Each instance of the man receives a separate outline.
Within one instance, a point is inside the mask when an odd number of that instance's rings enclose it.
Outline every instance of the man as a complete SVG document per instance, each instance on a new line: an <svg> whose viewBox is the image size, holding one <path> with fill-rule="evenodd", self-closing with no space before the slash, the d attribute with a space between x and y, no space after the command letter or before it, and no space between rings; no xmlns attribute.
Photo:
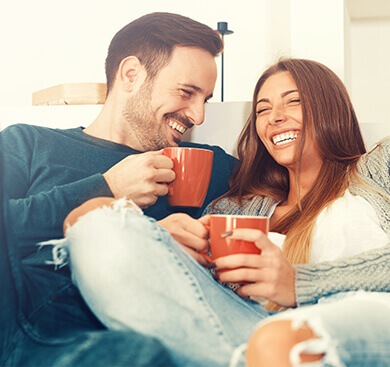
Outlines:
<svg viewBox="0 0 390 367"><path fill-rule="evenodd" d="M52 254L50 248L45 247L38 251L37 243L62 237L63 220L70 211L89 199L101 196L131 199L151 217L164 220L165 229L176 231L184 241L206 241L197 233L202 226L192 218L200 217L203 208L172 208L166 203L167 186L174 178L172 161L162 154L161 147L182 145L204 147L198 144L180 144L183 133L194 126L202 124L204 117L204 105L212 96L216 78L215 57L222 51L222 41L218 33L210 28L189 18L170 13L153 13L133 21L118 32L111 42L106 60L107 100L101 112L92 124L86 128L63 130L24 125L14 125L1 132L2 144L5 160L5 186L7 191L9 220L7 224L8 240L13 247L20 269L16 266L20 312L24 321L23 327L44 343L71 343L87 331L104 330L101 324L90 311L71 280L68 266L57 269L51 264L60 254ZM214 167L205 205L227 191L229 177L237 161L218 147L207 147L214 151ZM12 348L7 360L12 361ZM30 346L33 355L36 346ZM9 363L19 364L18 359Z"/></svg>

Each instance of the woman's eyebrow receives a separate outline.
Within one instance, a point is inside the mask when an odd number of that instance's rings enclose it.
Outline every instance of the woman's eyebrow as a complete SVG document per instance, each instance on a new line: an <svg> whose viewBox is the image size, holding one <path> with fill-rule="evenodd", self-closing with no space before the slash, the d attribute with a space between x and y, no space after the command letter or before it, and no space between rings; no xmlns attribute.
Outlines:
<svg viewBox="0 0 390 367"><path fill-rule="evenodd" d="M297 92L299 91L295 89L293 90L289 90L282 93L281 92L281 97L283 98L292 93ZM256 106L258 103L265 102L269 102L271 101L267 98L262 98L256 102Z"/></svg>
<svg viewBox="0 0 390 367"><path fill-rule="evenodd" d="M289 94L296 92L297 92L299 91L295 89L293 90L289 90L285 92L284 91L281 95L281 97L285 97L286 96Z"/></svg>

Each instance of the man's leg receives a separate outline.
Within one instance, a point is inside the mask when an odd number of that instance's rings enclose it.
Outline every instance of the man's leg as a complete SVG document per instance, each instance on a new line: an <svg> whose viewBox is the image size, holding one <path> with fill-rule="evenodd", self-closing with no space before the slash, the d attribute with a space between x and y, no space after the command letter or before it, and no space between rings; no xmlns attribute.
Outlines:
<svg viewBox="0 0 390 367"><path fill-rule="evenodd" d="M257 303L243 300L231 291L222 287L211 276L208 271L203 268L176 243L169 234L148 217L137 213L132 209L119 208L115 209L105 207L95 210L80 218L76 224L67 231L67 239L70 252L71 266L74 279L88 305L105 326L111 329L122 329L130 328L158 338L168 346L179 365L218 366L227 365L234 347L246 341L257 322L268 315Z"/></svg>
<svg viewBox="0 0 390 367"><path fill-rule="evenodd" d="M177 366L173 363L169 354L162 344L156 340L142 335L138 333L129 330L125 332L115 331L105 331L89 332L65 343L45 343L39 342L24 334L19 336L12 353L2 366L45 366L58 367L62 366L83 367L90 366L97 367L120 366L143 367L172 367Z"/></svg>

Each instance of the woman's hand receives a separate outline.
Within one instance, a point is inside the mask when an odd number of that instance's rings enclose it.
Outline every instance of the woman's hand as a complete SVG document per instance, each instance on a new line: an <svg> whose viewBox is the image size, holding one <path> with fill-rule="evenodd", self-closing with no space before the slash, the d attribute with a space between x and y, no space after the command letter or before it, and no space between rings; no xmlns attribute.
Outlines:
<svg viewBox="0 0 390 367"><path fill-rule="evenodd" d="M217 274L220 281L228 283L245 283L237 290L237 294L243 297L264 297L284 307L292 307L296 305L295 290L295 274L294 267L287 260L280 249L270 241L266 235L259 230L247 229L235 229L229 239L238 239L253 242L261 251L261 255L245 254L232 255L219 258L215 261Z"/></svg>
<svg viewBox="0 0 390 367"><path fill-rule="evenodd" d="M167 230L178 243L182 245L184 249L194 257L198 262L204 266L209 267L210 265L205 254L208 250L208 231L205 226L209 224L210 216L209 214L199 219L195 219L184 213L175 213L159 221L158 224Z"/></svg>

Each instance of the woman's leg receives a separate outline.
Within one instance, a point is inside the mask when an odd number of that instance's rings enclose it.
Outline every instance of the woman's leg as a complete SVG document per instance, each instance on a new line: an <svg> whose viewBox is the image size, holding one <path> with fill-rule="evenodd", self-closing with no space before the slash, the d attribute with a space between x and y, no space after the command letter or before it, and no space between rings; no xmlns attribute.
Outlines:
<svg viewBox="0 0 390 367"><path fill-rule="evenodd" d="M247 340L257 323L268 315L256 303L243 300L231 291L218 284L205 269L183 250L179 244L151 218L138 213L136 209L120 207L114 209L105 207L95 210L80 218L67 232L67 240L70 251L72 273L75 281L87 303L95 314L108 328L115 329L131 328L156 337L168 346L179 365L215 366L226 365L234 348Z"/></svg>
<svg viewBox="0 0 390 367"><path fill-rule="evenodd" d="M371 293L359 292L351 294L347 293L337 295L341 299L332 301L336 297L331 297L324 302L320 304L289 311L270 318L261 324L250 339L247 350L247 357L248 367L275 366L373 366L381 366L390 365L390 337L388 331L390 327L390 293Z"/></svg>
<svg viewBox="0 0 390 367"><path fill-rule="evenodd" d="M292 348L297 344L311 340L318 339L313 330L306 324L294 328L291 320L275 320L257 329L251 337L248 344L247 353L247 361L248 367L274 366L283 367L287 367L291 366L290 357ZM320 361L324 354L320 353L310 354L303 352L300 355L300 362L305 363L309 362Z"/></svg>

